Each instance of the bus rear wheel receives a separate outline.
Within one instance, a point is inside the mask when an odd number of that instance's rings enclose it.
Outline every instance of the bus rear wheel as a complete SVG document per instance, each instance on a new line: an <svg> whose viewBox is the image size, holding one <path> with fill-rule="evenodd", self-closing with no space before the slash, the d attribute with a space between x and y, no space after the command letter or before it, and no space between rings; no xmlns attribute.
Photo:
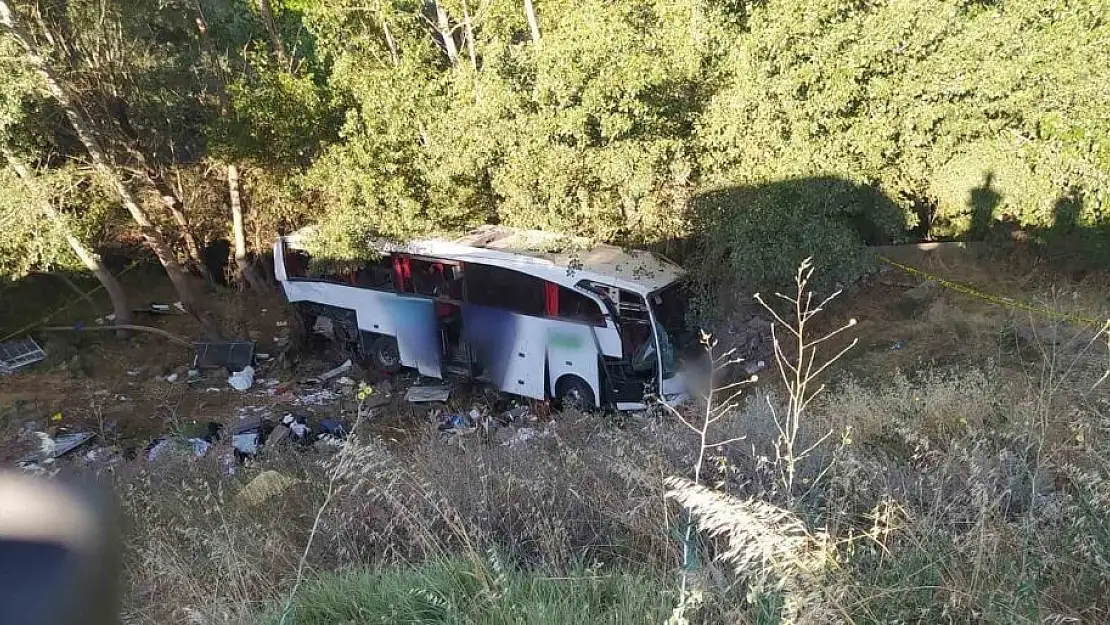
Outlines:
<svg viewBox="0 0 1110 625"><path fill-rule="evenodd" d="M402 365L397 342L394 337L383 336L376 339L370 344L369 355L374 364L383 370L389 373L395 373L401 369Z"/></svg>
<svg viewBox="0 0 1110 625"><path fill-rule="evenodd" d="M577 376L569 375L559 379L555 388L555 401L563 410L574 410L585 411L592 410L597 407L593 391L589 385L582 379Z"/></svg>

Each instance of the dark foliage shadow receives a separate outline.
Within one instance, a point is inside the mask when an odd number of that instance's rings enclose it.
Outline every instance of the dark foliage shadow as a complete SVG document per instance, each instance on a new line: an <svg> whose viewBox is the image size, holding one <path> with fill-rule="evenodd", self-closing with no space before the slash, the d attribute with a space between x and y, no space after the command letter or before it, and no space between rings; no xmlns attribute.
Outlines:
<svg viewBox="0 0 1110 625"><path fill-rule="evenodd" d="M689 267L695 281L725 289L742 288L748 290L782 287L790 283L799 264L811 256L820 270L815 276L820 289L856 279L871 267L872 260L866 250L866 246L889 243L905 235L907 225L903 210L890 198L873 187L831 176L788 179L759 185L734 185L707 190L695 196L690 206L693 231L690 237L667 242L661 247Z"/></svg>

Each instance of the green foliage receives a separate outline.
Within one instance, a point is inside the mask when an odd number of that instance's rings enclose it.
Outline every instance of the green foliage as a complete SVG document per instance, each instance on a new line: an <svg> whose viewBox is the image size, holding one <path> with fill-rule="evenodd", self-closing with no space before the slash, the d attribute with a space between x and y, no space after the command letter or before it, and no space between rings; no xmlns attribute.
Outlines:
<svg viewBox="0 0 1110 625"><path fill-rule="evenodd" d="M287 58L278 59L254 1L136 2L77 0L26 8L25 19L90 116L115 163L137 171L136 147L161 167L202 167L213 159L243 163L245 178L259 194L250 205L259 230L317 222L328 254L360 255L369 236L402 238L493 223L551 230L606 241L688 251L707 275L725 270L746 285L774 283L787 276L800 258L813 254L832 282L852 279L867 269L861 246L907 235L983 239L1000 223L1031 232L1034 240L1104 255L1110 247L1110 48L1110 5L1096 0L970 2L966 0L778 0L712 3L702 0L538 1L539 45L533 42L522 3L440 0L448 34L440 32L433 4L412 0L270 0ZM4 143L49 170L86 155L7 40L0 54L0 132ZM204 231L220 232L227 209L215 200ZM459 56L449 60L445 37L452 38Z"/></svg>
<svg viewBox="0 0 1110 625"><path fill-rule="evenodd" d="M1055 199L1078 192L1084 199L1079 221L1087 225L1106 224L1110 103L1097 95L1110 77L1107 39L1110 35L1110 7L1101 2L1013 2L971 3L960 0L894 0L859 2L774 0L753 10L745 33L738 35L727 64L728 78L699 122L702 164L708 179L746 184L776 180L789 176L834 175L874 184L906 209L932 207L927 217L935 235L982 237L994 217L1041 229L1052 225ZM984 182L992 174L994 189L971 196ZM972 228L972 212L986 213Z"/></svg>
<svg viewBox="0 0 1110 625"><path fill-rule="evenodd" d="M822 178L801 178L754 186L727 186L701 194L693 202L699 231L704 232L707 245L695 252L696 264L702 267L698 277L710 284L737 284L756 289L762 286L783 284L791 280L802 260L810 256L822 269L817 288L827 290L835 281L856 279L871 267L872 257L864 251L864 244L884 241L900 233L905 228L900 208L872 187L853 184L836 177Z"/></svg>
<svg viewBox="0 0 1110 625"><path fill-rule="evenodd" d="M291 624L308 625L341 622L386 622L400 624L526 624L577 625L583 623L627 624L664 621L670 611L672 597L663 581L627 573L601 573L583 569L557 579L545 579L538 574L512 570L499 572L484 564L459 558L420 565L392 567L376 571L361 570L324 578L307 587L296 601Z"/></svg>

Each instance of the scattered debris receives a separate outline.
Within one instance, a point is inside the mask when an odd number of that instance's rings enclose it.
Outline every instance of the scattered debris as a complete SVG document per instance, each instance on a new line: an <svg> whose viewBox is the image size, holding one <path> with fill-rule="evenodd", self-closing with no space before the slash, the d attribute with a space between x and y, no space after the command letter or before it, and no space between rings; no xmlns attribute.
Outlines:
<svg viewBox="0 0 1110 625"><path fill-rule="evenodd" d="M337 383L344 386L350 386L355 384L355 382L352 378L345 376L338 378Z"/></svg>
<svg viewBox="0 0 1110 625"><path fill-rule="evenodd" d="M242 425L237 429L232 437L232 444L237 458L241 460L256 455L274 428L272 423L267 418Z"/></svg>
<svg viewBox="0 0 1110 625"><path fill-rule="evenodd" d="M476 428L474 421L469 415L461 414L453 414L451 415L444 415L440 418L440 422L438 428L440 432L457 433L462 433L472 431Z"/></svg>
<svg viewBox="0 0 1110 625"><path fill-rule="evenodd" d="M170 383L174 383L178 380L179 376L177 373L172 373L164 378L166 382Z"/></svg>
<svg viewBox="0 0 1110 625"><path fill-rule="evenodd" d="M253 367L249 365L240 370L235 372L228 378L228 383L234 388L239 391L246 391L253 385L255 372Z"/></svg>
<svg viewBox="0 0 1110 625"><path fill-rule="evenodd" d="M30 364L44 360L46 356L41 348L31 337L20 339L14 339L0 342L0 374L6 374Z"/></svg>
<svg viewBox="0 0 1110 625"><path fill-rule="evenodd" d="M903 293L903 297L917 303L924 303L931 300L938 294L939 288L937 284L931 280L927 280Z"/></svg>
<svg viewBox="0 0 1110 625"><path fill-rule="evenodd" d="M311 378L306 382L321 384L342 375L351 369L353 365L352 361L348 358L345 362L338 366L313 378Z"/></svg>
<svg viewBox="0 0 1110 625"><path fill-rule="evenodd" d="M150 303L147 308L138 309L134 309L133 312L138 313L165 315L177 315L186 314L186 310L181 302L177 302L170 304Z"/></svg>
<svg viewBox="0 0 1110 625"><path fill-rule="evenodd" d="M286 476L274 470L267 470L254 477L239 493L237 497L244 505L260 505L270 498L281 494L289 488L302 482L300 480Z"/></svg>
<svg viewBox="0 0 1110 625"><path fill-rule="evenodd" d="M520 428L508 439L501 443L504 446L512 447L541 436L534 428Z"/></svg>
<svg viewBox="0 0 1110 625"><path fill-rule="evenodd" d="M891 351L897 351L901 350L905 348L907 343L905 339L897 339L891 346Z"/></svg>
<svg viewBox="0 0 1110 625"><path fill-rule="evenodd" d="M321 438L329 436L341 439L346 437L347 431L343 423L335 419L323 419L320 424L321 434L318 436Z"/></svg>
<svg viewBox="0 0 1110 625"><path fill-rule="evenodd" d="M252 456L257 454L260 444L260 432L254 431L249 431L242 433L233 435L232 440L233 447L237 455L244 456Z"/></svg>
<svg viewBox="0 0 1110 625"><path fill-rule="evenodd" d="M308 438L309 429L307 424L307 420L304 416L288 414L282 418L282 425L286 427L294 437L300 440L304 440Z"/></svg>
<svg viewBox="0 0 1110 625"><path fill-rule="evenodd" d="M410 403L445 402L450 397L451 389L449 386L413 386L406 393L405 400Z"/></svg>
<svg viewBox="0 0 1110 625"><path fill-rule="evenodd" d="M290 429L284 425L277 425L271 433L267 441L269 446L276 446L286 439L290 434Z"/></svg>
<svg viewBox="0 0 1110 625"><path fill-rule="evenodd" d="M193 342L193 347L195 355L193 367L197 369L216 368L224 367L231 371L239 371L253 364L254 350L254 343L249 341L230 341L226 342Z"/></svg>
<svg viewBox="0 0 1110 625"><path fill-rule="evenodd" d="M265 361L270 359L271 355L267 353L257 353L254 358L258 361Z"/></svg>
<svg viewBox="0 0 1110 625"><path fill-rule="evenodd" d="M96 319L95 322L99 325L104 325L107 323L113 323L116 319L116 314L112 313Z"/></svg>
<svg viewBox="0 0 1110 625"><path fill-rule="evenodd" d="M39 450L19 460L19 465L46 463L63 456L91 440L95 435L87 432L60 434L51 436L43 432L34 432L34 436L38 438Z"/></svg>
<svg viewBox="0 0 1110 625"><path fill-rule="evenodd" d="M743 368L746 375L751 376L755 375L766 368L766 362L763 360L756 360L754 361L745 361Z"/></svg>
<svg viewBox="0 0 1110 625"><path fill-rule="evenodd" d="M340 395L334 391L326 388L297 396L296 401L299 405L306 406L321 406L329 404L338 399Z"/></svg>

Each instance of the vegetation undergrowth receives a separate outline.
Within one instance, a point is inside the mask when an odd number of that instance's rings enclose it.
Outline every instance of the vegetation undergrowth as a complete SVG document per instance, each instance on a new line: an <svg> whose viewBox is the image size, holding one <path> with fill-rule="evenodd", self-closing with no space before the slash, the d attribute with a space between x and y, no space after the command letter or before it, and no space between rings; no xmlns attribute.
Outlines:
<svg viewBox="0 0 1110 625"><path fill-rule="evenodd" d="M321 625L347 622L433 625L522 624L576 625L594 623L615 625L662 622L671 611L674 593L668 579L649 572L609 571L600 568L572 568L553 575L504 567L497 559L453 557L449 559L373 570L363 569L328 575L309 584L299 596L290 623L301 625Z"/></svg>

